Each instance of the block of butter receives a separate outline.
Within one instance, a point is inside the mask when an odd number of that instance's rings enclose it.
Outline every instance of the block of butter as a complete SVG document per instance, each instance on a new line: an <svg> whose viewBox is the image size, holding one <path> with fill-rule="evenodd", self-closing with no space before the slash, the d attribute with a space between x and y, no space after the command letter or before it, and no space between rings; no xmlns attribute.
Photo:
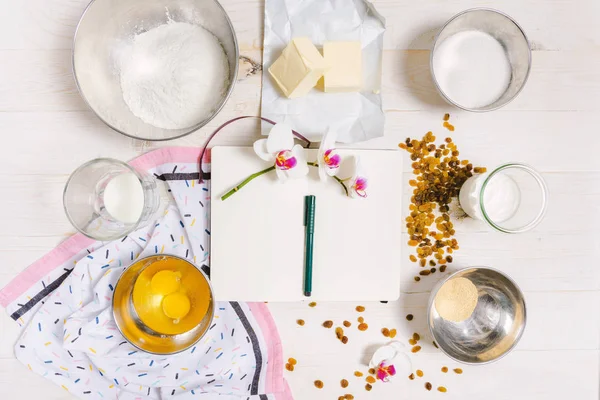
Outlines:
<svg viewBox="0 0 600 400"><path fill-rule="evenodd" d="M326 71L326 64L324 58L313 44L308 38L294 38L283 51L281 55L271 66L268 70L270 74L280 88L284 95L289 98L294 98L302 96L306 94L311 90Z"/></svg>
<svg viewBox="0 0 600 400"><path fill-rule="evenodd" d="M325 92L353 92L360 91L362 86L362 55L361 42L357 41L329 41L324 43L323 48L323 53L328 69L324 75L324 88Z"/></svg>

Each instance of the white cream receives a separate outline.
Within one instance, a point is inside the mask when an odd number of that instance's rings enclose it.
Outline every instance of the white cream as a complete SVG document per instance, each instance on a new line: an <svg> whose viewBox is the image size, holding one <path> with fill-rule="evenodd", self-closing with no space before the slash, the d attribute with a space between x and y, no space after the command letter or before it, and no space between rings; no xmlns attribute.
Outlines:
<svg viewBox="0 0 600 400"><path fill-rule="evenodd" d="M455 34L442 41L437 48L433 60L433 69L440 88L446 96L459 105L468 108L478 108L487 106L498 100L507 89L511 79L511 66L505 50L499 41L489 34L479 31L464 31Z"/></svg>
<svg viewBox="0 0 600 400"><path fill-rule="evenodd" d="M144 193L142 185L137 176L132 172L121 174L116 176L109 181L104 191L103 197L106 210L113 218L124 223L136 223L141 216L144 205Z"/></svg>
<svg viewBox="0 0 600 400"><path fill-rule="evenodd" d="M520 190L516 182L508 176L499 172L491 178L486 186L483 196L483 204L489 219L495 223L503 222L515 215L520 204ZM461 188L459 195L460 205L467 214L473 218L481 220L484 219L480 204L481 192L483 184L490 174L486 174L476 175L468 179Z"/></svg>

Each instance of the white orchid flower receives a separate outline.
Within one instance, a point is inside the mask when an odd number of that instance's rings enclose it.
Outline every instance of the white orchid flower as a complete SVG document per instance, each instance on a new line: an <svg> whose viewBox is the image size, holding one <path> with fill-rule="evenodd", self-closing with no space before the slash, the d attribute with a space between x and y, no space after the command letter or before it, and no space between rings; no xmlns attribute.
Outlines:
<svg viewBox="0 0 600 400"><path fill-rule="evenodd" d="M384 382L389 382L390 378L398 374L401 376L407 376L412 369L411 359L406 351L406 347L400 342L394 341L377 349L373 355L369 365L372 368L376 370L376 378Z"/></svg>
<svg viewBox="0 0 600 400"><path fill-rule="evenodd" d="M367 198L367 193L368 181L366 177L364 169L362 165L358 156L354 156L352 177L348 180L348 187L349 195L353 198Z"/></svg>
<svg viewBox="0 0 600 400"><path fill-rule="evenodd" d="M337 136L337 130L330 129L324 134L318 152L318 170L321 181L325 181L328 176L335 176L339 170L341 162L341 156L335 147L335 144Z"/></svg>
<svg viewBox="0 0 600 400"><path fill-rule="evenodd" d="M253 146L256 153L263 160L274 163L276 172L279 179L284 181L290 178L295 178L305 176L308 172L308 167L303 148L299 145L294 145L294 137L291 128L283 124L276 124L271 130L267 138L256 141Z"/></svg>

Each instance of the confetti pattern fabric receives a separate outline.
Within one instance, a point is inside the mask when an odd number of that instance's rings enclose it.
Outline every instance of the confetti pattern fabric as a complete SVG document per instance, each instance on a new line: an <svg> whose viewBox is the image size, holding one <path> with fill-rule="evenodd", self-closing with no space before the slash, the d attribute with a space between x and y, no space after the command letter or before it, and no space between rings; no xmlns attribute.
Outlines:
<svg viewBox="0 0 600 400"><path fill-rule="evenodd" d="M127 342L119 332L113 319L111 306L113 289L122 272L136 259L156 254L172 254L193 261L208 273L210 235L209 220L209 181L199 182L198 165L199 149L169 148L149 153L132 162L136 167L146 169L168 183L173 200L163 215L152 224L114 242L102 243L76 235L30 267L0 292L0 302L15 321L23 327L23 332L15 346L15 356L31 370L45 377L81 399L147 399L292 400L289 388L283 378L281 344L273 321L264 303L217 302L214 322L203 339L190 349L173 356L156 356L138 350Z"/></svg>

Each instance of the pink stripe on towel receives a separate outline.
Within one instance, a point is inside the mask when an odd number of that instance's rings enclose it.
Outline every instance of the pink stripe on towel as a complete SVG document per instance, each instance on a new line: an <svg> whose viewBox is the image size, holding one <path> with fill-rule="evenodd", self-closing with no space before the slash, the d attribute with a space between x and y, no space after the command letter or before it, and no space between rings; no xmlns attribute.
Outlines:
<svg viewBox="0 0 600 400"><path fill-rule="evenodd" d="M29 266L0 291L0 304L5 308L46 275L60 266L87 247L91 246L96 241L79 233L70 237L64 241L54 249L44 256Z"/></svg>
<svg viewBox="0 0 600 400"><path fill-rule="evenodd" d="M277 393L284 392L285 388L283 376L283 354L281 340L276 326L266 304L257 302L258 303L248 303L257 322L263 334L264 340L268 346L267 353L269 362L267 368L265 391L267 393Z"/></svg>

